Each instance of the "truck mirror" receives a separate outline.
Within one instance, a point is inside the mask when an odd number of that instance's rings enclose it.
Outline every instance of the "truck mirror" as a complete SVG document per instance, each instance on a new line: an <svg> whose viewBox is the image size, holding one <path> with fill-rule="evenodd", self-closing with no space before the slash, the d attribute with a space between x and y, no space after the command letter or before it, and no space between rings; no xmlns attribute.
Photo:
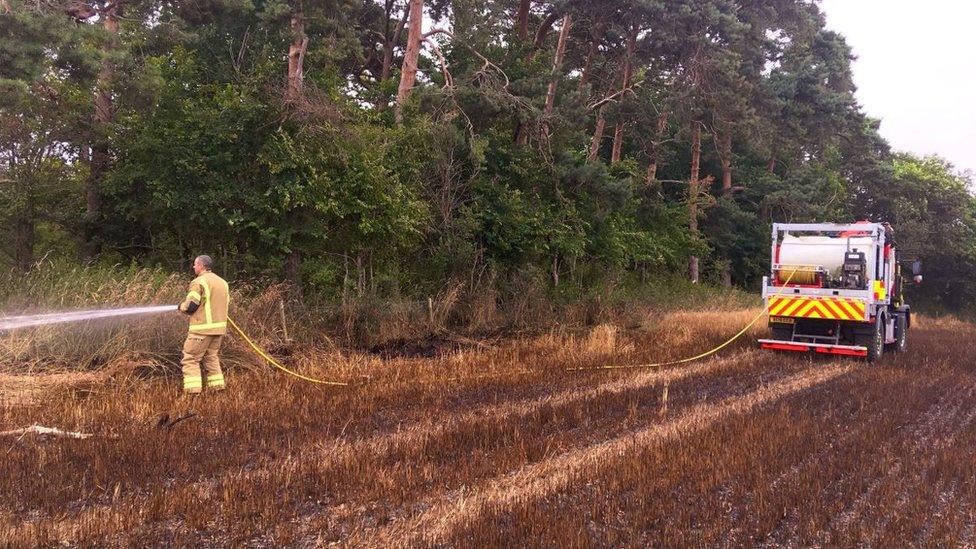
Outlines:
<svg viewBox="0 0 976 549"><path fill-rule="evenodd" d="M922 264L920 260L915 260L912 264L912 273L915 277L920 279L922 272Z"/></svg>

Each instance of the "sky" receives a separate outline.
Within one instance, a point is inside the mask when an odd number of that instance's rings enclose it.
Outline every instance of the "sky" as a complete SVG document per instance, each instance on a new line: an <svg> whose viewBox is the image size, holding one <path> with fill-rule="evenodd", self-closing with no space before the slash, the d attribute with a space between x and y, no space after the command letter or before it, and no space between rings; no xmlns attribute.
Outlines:
<svg viewBox="0 0 976 549"><path fill-rule="evenodd" d="M826 16L828 28L844 35L858 58L853 64L854 80L858 88L857 97L868 115L882 120L880 132L891 144L893 149L921 154L938 154L953 163L958 170L976 170L976 43L973 32L973 23L976 19L976 2L963 0L822 0L820 6Z"/></svg>

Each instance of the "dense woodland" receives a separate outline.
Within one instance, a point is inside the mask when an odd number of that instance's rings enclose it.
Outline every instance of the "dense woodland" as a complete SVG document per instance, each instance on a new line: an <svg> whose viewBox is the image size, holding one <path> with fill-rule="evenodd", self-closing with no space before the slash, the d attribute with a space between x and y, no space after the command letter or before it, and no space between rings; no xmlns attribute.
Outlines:
<svg viewBox="0 0 976 549"><path fill-rule="evenodd" d="M640 284L668 275L753 289L768 268L771 221L882 219L893 223L904 257L923 259L927 277L915 305L941 309L972 308L976 294L976 224L969 178L942 160L892 152L857 103L851 72L852 53L842 36L827 29L816 1L783 0L0 0L0 257L9 268L27 272L49 262L152 265L185 270L194 254L210 252L231 279L283 279L307 297L371 296L385 298L429 295L448 285L511 292L530 284L567 299L610 281Z"/></svg>

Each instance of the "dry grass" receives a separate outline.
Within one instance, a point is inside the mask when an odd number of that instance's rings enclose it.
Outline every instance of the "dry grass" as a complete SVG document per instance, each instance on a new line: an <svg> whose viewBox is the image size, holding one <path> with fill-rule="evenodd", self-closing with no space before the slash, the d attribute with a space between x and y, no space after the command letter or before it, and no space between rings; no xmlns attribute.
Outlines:
<svg viewBox="0 0 976 549"><path fill-rule="evenodd" d="M264 343L304 373L353 381L349 388L322 388L270 373L233 369L228 392L191 400L178 399L176 378L115 375L89 383L84 390L60 390L26 405L0 407L0 431L36 423L95 433L91 440L0 440L0 540L12 545L324 545L334 542L357 546L422 545L733 545L960 544L973 543L976 453L976 368L969 345L976 327L952 319L923 320L912 333L911 351L876 366L760 352L749 342L761 329L709 360L670 369L567 372L565 368L652 362L683 357L719 343L753 317L755 310L648 314L635 322L600 324L588 330L569 329L447 348L430 357L382 359L373 355L299 341L288 344L274 325L277 295L252 296L252 315L244 320ZM192 409L197 415L170 428L155 427L161 414L180 417Z"/></svg>

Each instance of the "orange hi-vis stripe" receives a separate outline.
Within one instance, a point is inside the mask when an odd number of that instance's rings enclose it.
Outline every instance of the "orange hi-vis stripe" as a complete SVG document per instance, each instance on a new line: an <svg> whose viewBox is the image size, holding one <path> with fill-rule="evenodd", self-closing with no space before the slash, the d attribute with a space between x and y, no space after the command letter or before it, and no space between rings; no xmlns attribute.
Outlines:
<svg viewBox="0 0 976 549"><path fill-rule="evenodd" d="M866 302L860 300L843 298L789 297L788 297L774 296L769 298L768 305L769 316L777 316L839 320L868 321Z"/></svg>

